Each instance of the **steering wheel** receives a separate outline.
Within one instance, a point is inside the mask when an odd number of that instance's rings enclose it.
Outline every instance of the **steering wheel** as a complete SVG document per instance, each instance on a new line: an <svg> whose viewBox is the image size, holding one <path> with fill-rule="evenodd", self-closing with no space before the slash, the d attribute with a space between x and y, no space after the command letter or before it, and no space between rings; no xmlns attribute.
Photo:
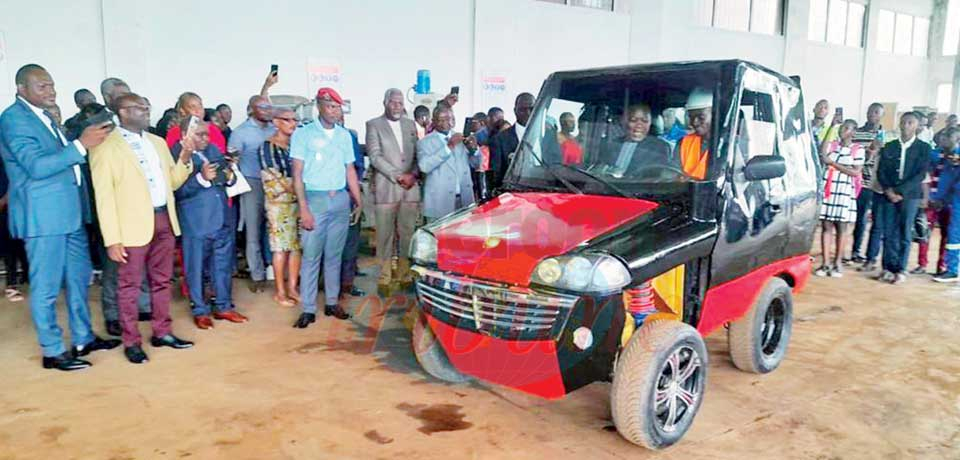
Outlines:
<svg viewBox="0 0 960 460"><path fill-rule="evenodd" d="M651 177L669 179L673 180L679 178L688 179L689 177L683 170L672 165L654 163L650 164L647 164L628 172L627 177ZM663 173L665 173L672 173L669 175Z"/></svg>

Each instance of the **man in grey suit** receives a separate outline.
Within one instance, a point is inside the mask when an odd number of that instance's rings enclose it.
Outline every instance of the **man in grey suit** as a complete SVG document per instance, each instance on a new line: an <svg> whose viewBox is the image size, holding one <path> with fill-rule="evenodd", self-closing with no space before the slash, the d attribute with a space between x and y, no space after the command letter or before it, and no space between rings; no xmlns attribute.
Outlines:
<svg viewBox="0 0 960 460"><path fill-rule="evenodd" d="M419 175L416 151L418 137L414 121L404 117L404 95L399 89L391 88L384 95L384 114L366 122L366 149L372 165L377 239L377 253L381 268L378 284L387 287L392 281L391 261L396 251L395 243L399 237L399 282L406 283L413 282L407 252L419 215L421 195L417 179Z"/></svg>
<svg viewBox="0 0 960 460"><path fill-rule="evenodd" d="M477 148L476 138L472 135L466 138L461 134L453 131L453 114L449 107L441 105L434 110L433 117L434 131L419 141L417 147L419 169L425 173L423 214L428 223L438 219L457 210L474 203L473 188L471 171L479 166L481 157Z"/></svg>

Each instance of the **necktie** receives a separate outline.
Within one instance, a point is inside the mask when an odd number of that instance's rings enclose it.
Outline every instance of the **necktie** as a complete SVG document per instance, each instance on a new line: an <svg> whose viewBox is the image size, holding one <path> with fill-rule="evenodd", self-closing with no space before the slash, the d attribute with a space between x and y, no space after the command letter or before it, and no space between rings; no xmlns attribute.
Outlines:
<svg viewBox="0 0 960 460"><path fill-rule="evenodd" d="M67 142L53 116L49 111L45 110L42 112L49 121L49 125L52 130L54 135L62 146L66 146ZM83 186L82 175L79 165L74 165L74 173L77 186Z"/></svg>
<svg viewBox="0 0 960 460"><path fill-rule="evenodd" d="M44 110L43 113L47 118L50 122L49 124L54 134L58 139L61 144L66 145L64 138L57 124L53 115L48 111Z"/></svg>

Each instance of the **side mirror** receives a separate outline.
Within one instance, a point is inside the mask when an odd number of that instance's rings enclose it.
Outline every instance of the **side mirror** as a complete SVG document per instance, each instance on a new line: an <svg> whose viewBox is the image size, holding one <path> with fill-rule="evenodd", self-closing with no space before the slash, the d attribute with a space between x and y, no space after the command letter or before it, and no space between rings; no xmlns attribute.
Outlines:
<svg viewBox="0 0 960 460"><path fill-rule="evenodd" d="M783 158L779 156L769 155L758 155L749 160L743 170L746 179L752 181L765 180L779 178L785 175L786 169L785 162Z"/></svg>

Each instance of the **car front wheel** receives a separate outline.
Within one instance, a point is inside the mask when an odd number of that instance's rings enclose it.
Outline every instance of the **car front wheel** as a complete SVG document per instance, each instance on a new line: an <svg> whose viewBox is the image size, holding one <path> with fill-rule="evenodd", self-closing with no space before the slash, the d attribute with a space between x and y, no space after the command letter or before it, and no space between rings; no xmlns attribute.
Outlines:
<svg viewBox="0 0 960 460"><path fill-rule="evenodd" d="M428 374L440 380L451 383L464 383L470 381L470 377L459 372L450 362L443 348L430 328L425 313L418 309L412 332L412 346L417 361Z"/></svg>
<svg viewBox="0 0 960 460"><path fill-rule="evenodd" d="M614 375L611 396L611 407L614 423L621 435L631 442L650 449L662 449L679 441L690 427L702 402L707 374L707 352L702 338L696 330L687 324L674 321L655 321L640 328L630 340L619 357Z"/></svg>

